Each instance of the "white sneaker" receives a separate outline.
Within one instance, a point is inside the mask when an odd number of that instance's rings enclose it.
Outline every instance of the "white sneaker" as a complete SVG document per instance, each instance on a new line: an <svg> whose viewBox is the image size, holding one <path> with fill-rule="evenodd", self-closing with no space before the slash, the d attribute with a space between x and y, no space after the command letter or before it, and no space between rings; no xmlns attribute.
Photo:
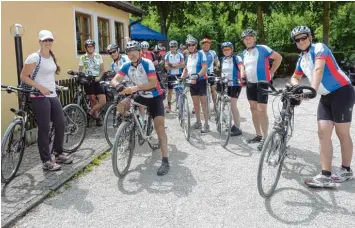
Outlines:
<svg viewBox="0 0 355 228"><path fill-rule="evenodd" d="M305 180L304 183L310 187L321 188L334 188L339 186L339 184L332 181L331 177L326 177L328 176L322 175L321 173L316 176L312 178Z"/></svg>
<svg viewBox="0 0 355 228"><path fill-rule="evenodd" d="M338 168L336 172L333 173L331 177L334 182L339 183L349 180L355 179L354 178L353 172L350 168L350 171L347 171L345 168L341 167L342 168Z"/></svg>

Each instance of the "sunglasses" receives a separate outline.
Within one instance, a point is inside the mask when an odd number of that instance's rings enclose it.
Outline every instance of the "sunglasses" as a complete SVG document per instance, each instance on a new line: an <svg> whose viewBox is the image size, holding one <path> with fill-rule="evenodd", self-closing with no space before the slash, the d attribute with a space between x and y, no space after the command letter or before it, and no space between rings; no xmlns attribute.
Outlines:
<svg viewBox="0 0 355 228"><path fill-rule="evenodd" d="M108 53L111 55L114 54L118 51L113 51Z"/></svg>
<svg viewBox="0 0 355 228"><path fill-rule="evenodd" d="M298 43L301 41L306 41L304 40L308 39L308 36L304 36L306 37L303 37L295 39L295 42Z"/></svg>
<svg viewBox="0 0 355 228"><path fill-rule="evenodd" d="M195 46L197 44L189 44L186 46L190 47L191 46Z"/></svg>
<svg viewBox="0 0 355 228"><path fill-rule="evenodd" d="M53 42L53 39L46 39L41 42Z"/></svg>
<svg viewBox="0 0 355 228"><path fill-rule="evenodd" d="M177 46L170 46L170 48L177 48Z"/></svg>

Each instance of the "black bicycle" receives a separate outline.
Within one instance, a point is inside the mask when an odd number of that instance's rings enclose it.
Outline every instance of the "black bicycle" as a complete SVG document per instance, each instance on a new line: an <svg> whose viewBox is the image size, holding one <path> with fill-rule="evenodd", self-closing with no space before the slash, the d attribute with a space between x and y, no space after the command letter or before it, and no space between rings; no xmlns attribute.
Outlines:
<svg viewBox="0 0 355 228"><path fill-rule="evenodd" d="M126 175L130 165L133 155L135 147L136 137L137 135L139 140L144 142L148 142L149 147L153 150L159 149L160 146L156 132L154 129L153 120L147 107L136 102L134 100L137 94L133 94L125 97L130 98L130 110L126 113L122 114L122 122L119 127L115 136L113 147L112 162L113 170L116 176L120 178ZM140 112L139 107L145 107L145 114L143 118ZM118 91L122 91L125 86L126 88L126 82L124 81L120 83L124 86L118 88Z"/></svg>
<svg viewBox="0 0 355 228"><path fill-rule="evenodd" d="M19 92L19 96L22 96L20 107L19 109L11 108L10 111L14 113L15 117L6 130L2 139L1 146L1 181L4 183L9 183L15 176L20 166L26 146L26 131L27 131L31 121L36 121L28 95L32 94L37 96L42 94L37 90L27 90L9 86L1 85L1 89L9 93ZM66 152L74 152L80 147L84 139L86 132L86 116L84 111L76 104L69 104L63 108L65 119L65 132L63 146L63 150ZM52 126L49 134L50 148L51 152L53 152L53 143L55 131Z"/></svg>
<svg viewBox="0 0 355 228"><path fill-rule="evenodd" d="M311 86L303 86L293 87L287 86L283 89L277 91L271 83L264 81L258 83L266 85L272 90L261 89L262 92L276 96L281 96L282 108L280 112L280 116L276 117L273 129L268 135L262 148L257 177L257 184L259 193L262 197L267 198L271 196L275 190L279 180L285 158L288 156L288 148L287 144L292 136L294 125L294 107L299 104L303 98L307 98L311 99L316 97L316 92ZM264 172L264 168L271 169L275 172L270 179L266 172ZM308 90L308 92L304 92L304 90Z"/></svg>

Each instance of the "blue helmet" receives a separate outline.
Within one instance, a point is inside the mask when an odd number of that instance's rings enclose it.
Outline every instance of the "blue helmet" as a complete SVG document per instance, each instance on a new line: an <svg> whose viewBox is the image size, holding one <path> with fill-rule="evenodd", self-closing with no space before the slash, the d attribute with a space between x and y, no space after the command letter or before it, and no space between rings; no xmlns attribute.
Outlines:
<svg viewBox="0 0 355 228"><path fill-rule="evenodd" d="M230 42L229 41L222 43L221 48L222 49L226 48L224 47L229 47L233 49L234 49L234 45Z"/></svg>

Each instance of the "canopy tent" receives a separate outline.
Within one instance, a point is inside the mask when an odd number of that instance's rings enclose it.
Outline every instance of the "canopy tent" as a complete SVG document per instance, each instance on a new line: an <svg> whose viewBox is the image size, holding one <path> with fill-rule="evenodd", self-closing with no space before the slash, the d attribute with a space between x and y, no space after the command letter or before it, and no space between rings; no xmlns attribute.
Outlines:
<svg viewBox="0 0 355 228"><path fill-rule="evenodd" d="M163 41L167 40L167 38L166 36L147 27L139 23L135 23L137 24L132 25L130 29L131 29L131 39L142 40L156 40ZM130 19L130 24L131 24L135 21L131 20Z"/></svg>

